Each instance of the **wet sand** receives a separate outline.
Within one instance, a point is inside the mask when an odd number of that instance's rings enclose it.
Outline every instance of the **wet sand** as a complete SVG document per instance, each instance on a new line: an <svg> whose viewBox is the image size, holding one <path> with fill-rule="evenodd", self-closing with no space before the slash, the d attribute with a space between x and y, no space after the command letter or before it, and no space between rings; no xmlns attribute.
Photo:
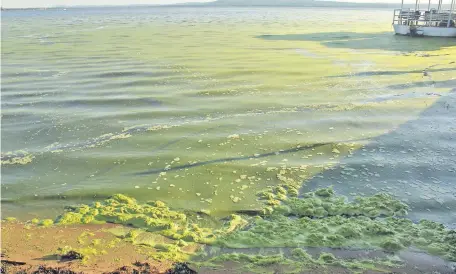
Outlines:
<svg viewBox="0 0 456 274"><path fill-rule="evenodd" d="M39 227L31 226L28 228L22 224L18 223L2 223L2 261L10 262L8 268L8 273L15 273L20 270L24 270L28 273L36 270L40 266L44 266L65 269L69 269L78 273L108 273L125 266L132 267L134 262L148 263L157 270L157 273L163 273L172 266L172 262L160 262L149 260L147 256L137 251L139 247L125 241L120 241L111 247L104 243L115 241L116 237L111 233L105 230L118 226L113 224L93 225L79 225L64 227L59 226L49 227ZM87 263L77 260L60 260L56 253L59 248L64 246L79 247L91 246L90 242L97 239L103 242L96 249L101 251L96 256L91 256ZM93 233L93 236L80 237L84 233ZM107 251L102 253L101 250Z"/></svg>

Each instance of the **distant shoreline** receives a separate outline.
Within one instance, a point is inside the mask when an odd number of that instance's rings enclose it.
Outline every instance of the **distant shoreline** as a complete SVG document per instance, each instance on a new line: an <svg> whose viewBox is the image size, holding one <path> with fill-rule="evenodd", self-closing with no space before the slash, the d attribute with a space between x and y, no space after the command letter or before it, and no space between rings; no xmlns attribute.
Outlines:
<svg viewBox="0 0 456 274"><path fill-rule="evenodd" d="M61 10L65 9L69 10L86 9L103 9L108 8L112 9L133 8L328 8L361 9L386 9L401 8L396 6L390 7L387 6L383 7L356 6L343 6L339 7L335 6L279 6L264 5L246 6L237 5L229 6L205 5L161 5L127 6L119 5L117 6L81 6L59 7L52 7L18 8L2 8L1 11L36 11L57 10Z"/></svg>
<svg viewBox="0 0 456 274"><path fill-rule="evenodd" d="M151 4L141 5L142 4L134 5L106 5L102 6L92 5L70 6L39 7L21 8L1 8L2 11L23 11L38 10L42 11L47 10L78 9L98 9L109 8L113 9L132 8L338 8L361 9L393 9L400 8L400 4L382 3L363 3L347 2L325 1L306 1L302 3L297 3L290 0L292 2L279 5L271 4L266 0L265 4L257 3L240 3L235 0L219 0L219 1L199 3L169 4L171 5L155 5ZM408 4L403 6L406 8L414 8L415 4ZM443 5L445 9L450 8L445 5ZM231 4L230 1L234 1Z"/></svg>
<svg viewBox="0 0 456 274"><path fill-rule="evenodd" d="M295 0L290 0L290 2L278 5L267 0L263 2L259 0L240 2L236 0L219 0L212 2L198 2L164 5L156 5L150 4L140 5L142 4L134 5L104 5L100 6L96 5L66 6L40 7L18 8L8 8L2 7L2 11L40 10L77 9L86 9L91 8L95 9L106 8L151 8L176 7L180 8L185 7L246 7L253 8L257 7L292 8L399 8L401 4L379 3L361 3L347 2L302 0L302 3ZM414 5L405 5L408 7L414 7Z"/></svg>

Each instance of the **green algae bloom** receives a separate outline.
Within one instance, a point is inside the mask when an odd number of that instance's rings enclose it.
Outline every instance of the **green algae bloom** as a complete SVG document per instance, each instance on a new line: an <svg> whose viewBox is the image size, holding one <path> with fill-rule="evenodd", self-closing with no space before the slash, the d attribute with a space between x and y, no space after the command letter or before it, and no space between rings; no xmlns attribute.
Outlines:
<svg viewBox="0 0 456 274"><path fill-rule="evenodd" d="M67 208L67 211L56 219L56 225L63 225L85 223L102 223L107 222L131 226L135 228L122 232L118 236L135 244L146 245L156 250L149 254L157 259L177 259L182 260L190 254L183 251L189 244L207 244L217 247L240 248L315 247L380 249L393 253L409 247L414 247L456 262L456 232L445 228L442 224L424 220L419 223L414 223L404 217L409 209L407 205L386 194L379 194L369 197L359 197L349 202L345 197L337 196L332 188L326 188L307 193L300 197L287 197L279 202L277 206L269 207L263 217L245 218L241 215L232 214L220 229L203 227L183 213L169 209L165 203L158 201L141 204L134 199L124 195L115 195L102 202ZM323 262L327 264L338 261L326 254L315 260L298 251L293 251L292 256L304 259L311 263ZM144 233L154 233L170 240L167 242L142 239ZM284 185L272 189L280 194L288 190ZM277 194L266 192L264 194L268 196Z"/></svg>
<svg viewBox="0 0 456 274"><path fill-rule="evenodd" d="M105 222L127 225L142 229L145 231L157 233L174 240L182 240L187 242L204 243L209 243L215 240L215 233L224 233L231 232L247 223L238 215L232 215L228 223L227 231L222 230L218 231L211 229L201 227L197 224L189 221L186 215L180 212L170 210L165 203L158 201L140 204L133 198L121 194L117 194L102 202L96 202L91 205L82 205L74 207L68 207L66 212L56 219L56 224L61 225L67 225L85 223L107 223ZM133 239L135 235L131 235L125 238Z"/></svg>
<svg viewBox="0 0 456 274"><path fill-rule="evenodd" d="M237 263L242 271L258 273L277 273L272 269L281 268L286 273L301 273L306 270L306 273L312 273L312 269L319 268L325 268L329 266L340 266L354 271L361 270L371 270L383 272L387 272L387 267L397 267L401 265L389 259L367 260L343 260L336 257L332 254L323 252L319 255L318 259L315 259L304 250L300 248L296 248L291 251L291 256L287 257L282 254L272 255L249 254L235 253L223 254L212 258L207 262L200 264L218 268L223 268L223 262Z"/></svg>
<svg viewBox="0 0 456 274"><path fill-rule="evenodd" d="M293 215L301 217L316 217L320 218L330 216L356 216L377 217L384 216L388 217L397 216L405 216L408 210L408 206L389 195L383 193L368 197L356 197L354 201L347 203L345 198L335 196L332 188L327 188L325 189L318 189L317 191L304 194L302 198L291 198L283 202L284 207L289 207L289 211L288 215Z"/></svg>
<svg viewBox="0 0 456 274"><path fill-rule="evenodd" d="M447 229L441 224L426 220L417 224L401 217L407 214L408 206L386 194L379 194L369 197L359 197L348 203L345 198L336 196L331 188L303 194L303 198L290 198L282 202L280 206L274 208L271 214L253 221L246 229L233 232L218 239L216 243L221 246L232 248L292 247L308 246L313 247L333 247L376 248L391 252L395 252L412 246L452 261L456 261L456 242L455 231Z"/></svg>

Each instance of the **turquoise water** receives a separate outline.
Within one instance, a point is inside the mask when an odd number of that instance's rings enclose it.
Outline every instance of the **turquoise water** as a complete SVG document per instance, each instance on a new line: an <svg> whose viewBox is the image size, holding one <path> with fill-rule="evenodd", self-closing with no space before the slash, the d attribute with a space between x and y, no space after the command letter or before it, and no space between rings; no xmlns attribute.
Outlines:
<svg viewBox="0 0 456 274"><path fill-rule="evenodd" d="M162 200L174 208L196 210L205 209L222 216L234 211L261 208L255 193L280 182L277 175L282 171L303 183L303 191L332 184L337 192L349 196L388 192L412 205L412 218L426 218L452 225L456 222L456 118L456 39L424 39L394 36L391 29L392 12L388 10L361 10L262 8L109 8L2 12L2 214L24 218L54 216L66 205L102 199L115 193L125 193L142 200Z"/></svg>

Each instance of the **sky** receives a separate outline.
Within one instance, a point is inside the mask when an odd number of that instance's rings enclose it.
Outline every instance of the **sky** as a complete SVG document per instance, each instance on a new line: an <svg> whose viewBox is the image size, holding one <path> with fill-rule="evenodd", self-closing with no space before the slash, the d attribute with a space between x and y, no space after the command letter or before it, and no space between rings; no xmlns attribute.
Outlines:
<svg viewBox="0 0 456 274"><path fill-rule="evenodd" d="M64 6L91 5L121 5L144 4L171 4L187 2L209 2L213 0L1 0L3 8L20 8L41 7ZM353 2L376 3L399 3L401 0L337 0L335 1ZM405 0L406 3L414 3L414 0Z"/></svg>
<svg viewBox="0 0 456 274"><path fill-rule="evenodd" d="M0 0L2 3L2 7L7 8L18 8L41 7L66 6L91 5L122 5L145 4L171 4L189 2L209 2L212 0Z"/></svg>

